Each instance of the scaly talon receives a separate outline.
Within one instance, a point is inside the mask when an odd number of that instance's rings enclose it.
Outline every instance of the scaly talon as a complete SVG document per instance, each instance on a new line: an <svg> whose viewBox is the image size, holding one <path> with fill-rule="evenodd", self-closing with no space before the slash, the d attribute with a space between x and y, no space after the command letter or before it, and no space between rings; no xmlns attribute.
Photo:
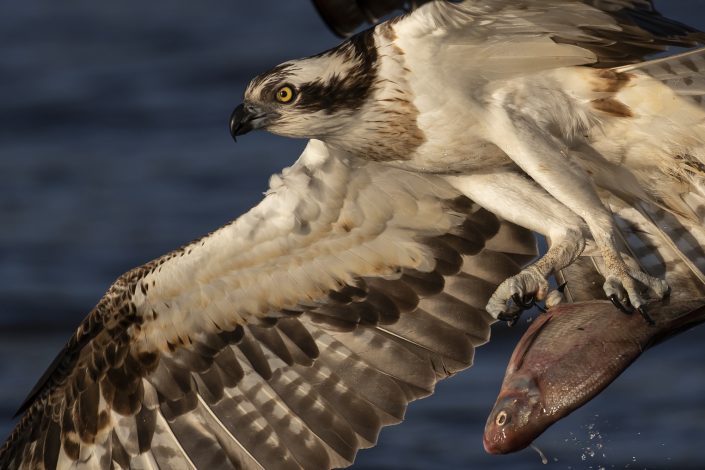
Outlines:
<svg viewBox="0 0 705 470"><path fill-rule="evenodd" d="M613 265L612 269L608 269L604 285L604 291L615 306L621 311L630 314L636 309L648 323L653 325L654 321L648 313L645 307L649 300L662 300L667 294L670 288L664 280L651 276L637 269L631 269L627 266Z"/></svg>
<svg viewBox="0 0 705 470"><path fill-rule="evenodd" d="M522 312L520 311L517 312L513 314L508 314L502 313L497 316L498 320L506 322L507 326L509 327L513 327L518 321Z"/></svg>
<svg viewBox="0 0 705 470"><path fill-rule="evenodd" d="M654 320L647 311L646 306L642 306L637 308L636 307L636 311L645 319L648 324L652 326L656 324Z"/></svg>
<svg viewBox="0 0 705 470"><path fill-rule="evenodd" d="M523 311L534 306L536 301L544 299L548 291L548 284L544 276L535 269L528 267L518 274L507 279L499 285L491 297L486 307L487 312L502 321L517 320Z"/></svg>
<svg viewBox="0 0 705 470"><path fill-rule="evenodd" d="M631 314L632 312L633 311L627 309L618 298L616 294L611 294L609 298L615 307L616 307L621 311L626 314Z"/></svg>
<svg viewBox="0 0 705 470"><path fill-rule="evenodd" d="M497 318L501 321L505 321L509 327L514 326L518 321L521 315L524 311L535 307L544 313L547 311L544 307L537 303L533 295L522 297L518 294L512 295L512 300L517 310L511 313L505 312L498 314Z"/></svg>
<svg viewBox="0 0 705 470"><path fill-rule="evenodd" d="M512 295L512 299L515 305L521 309L521 310L525 310L530 308L534 306L535 302L534 297L530 295L522 297L517 293L517 294ZM530 300L524 300L528 298Z"/></svg>

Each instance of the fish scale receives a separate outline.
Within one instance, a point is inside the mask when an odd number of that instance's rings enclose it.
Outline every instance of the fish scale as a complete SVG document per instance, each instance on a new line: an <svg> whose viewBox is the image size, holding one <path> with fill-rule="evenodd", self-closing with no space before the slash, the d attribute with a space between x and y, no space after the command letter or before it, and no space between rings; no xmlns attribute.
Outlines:
<svg viewBox="0 0 705 470"><path fill-rule="evenodd" d="M659 302L651 304L649 310L656 324L651 326L639 315L623 313L608 301L590 301L558 305L536 319L521 338L512 355L497 399L488 419L483 440L486 451L490 453L508 453L523 449L551 425L586 403L604 389L647 349L687 329L705 321L705 298L666 303Z"/></svg>

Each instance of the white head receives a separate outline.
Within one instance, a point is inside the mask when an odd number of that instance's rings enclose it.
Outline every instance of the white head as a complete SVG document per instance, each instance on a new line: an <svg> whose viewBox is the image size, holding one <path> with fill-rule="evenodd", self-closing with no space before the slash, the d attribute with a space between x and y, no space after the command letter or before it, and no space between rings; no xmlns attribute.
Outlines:
<svg viewBox="0 0 705 470"><path fill-rule="evenodd" d="M244 134L254 129L262 128L276 134L292 137L315 138L325 141L345 133L345 129L361 110L374 90L377 79L377 52L374 41L373 30L368 30L353 37L335 48L312 57L286 62L253 79L246 89L243 103L236 108L231 117L230 126L233 137Z"/></svg>

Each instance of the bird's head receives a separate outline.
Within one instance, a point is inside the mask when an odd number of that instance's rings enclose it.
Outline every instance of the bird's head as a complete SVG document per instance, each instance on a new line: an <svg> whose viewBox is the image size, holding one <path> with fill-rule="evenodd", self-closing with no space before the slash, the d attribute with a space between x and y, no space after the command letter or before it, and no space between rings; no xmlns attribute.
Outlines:
<svg viewBox="0 0 705 470"><path fill-rule="evenodd" d="M377 53L371 32L363 32L333 49L318 55L303 59L286 62L254 78L249 84L244 95L244 102L237 107L231 116L230 129L234 138L255 129L265 129L276 134L291 137L314 138L325 140L344 133L346 127L360 110L364 107L376 81L376 69Z"/></svg>

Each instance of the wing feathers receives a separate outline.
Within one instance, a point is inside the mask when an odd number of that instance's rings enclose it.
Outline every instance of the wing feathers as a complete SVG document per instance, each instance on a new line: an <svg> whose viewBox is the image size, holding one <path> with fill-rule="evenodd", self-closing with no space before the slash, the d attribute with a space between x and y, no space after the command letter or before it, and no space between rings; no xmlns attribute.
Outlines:
<svg viewBox="0 0 705 470"><path fill-rule="evenodd" d="M321 144L312 143L296 165L283 173L260 206L225 228L174 253L126 274L116 282L32 394L27 411L0 453L0 467L69 466L83 457L90 468L328 468L349 466L358 449L374 445L382 426L401 422L409 402L432 393L437 381L471 365L475 346L486 342L493 319L481 310L500 279L521 269L510 257L534 254L534 238L480 209L435 177L416 175L375 164L349 166L345 155L329 153ZM306 231L294 232L305 221ZM293 226L292 210L300 218Z"/></svg>
<svg viewBox="0 0 705 470"><path fill-rule="evenodd" d="M705 48L700 48L679 54L618 68L619 72L639 71L645 73L669 87L675 94L688 100L699 107L705 105Z"/></svg>
<svg viewBox="0 0 705 470"><path fill-rule="evenodd" d="M691 47L705 39L702 33L692 28L661 16L649 2L615 0L605 1L591 1L549 0L540 2L525 0L482 2L467 0L459 3L443 2L431 2L422 6L413 14L405 16L392 25L402 49L423 55L423 60L436 60L446 64L451 63L464 68L463 74L470 68L483 77L529 72L547 68L585 64L592 64L605 67L640 61L646 56L664 50L671 45Z"/></svg>

